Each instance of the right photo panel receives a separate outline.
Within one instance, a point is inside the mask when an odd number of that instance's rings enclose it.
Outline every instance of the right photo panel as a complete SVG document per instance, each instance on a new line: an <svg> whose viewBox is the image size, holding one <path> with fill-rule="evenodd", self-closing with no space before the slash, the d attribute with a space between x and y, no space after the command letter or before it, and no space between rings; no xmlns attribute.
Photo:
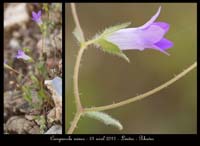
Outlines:
<svg viewBox="0 0 200 146"><path fill-rule="evenodd" d="M197 4L193 3L67 3L65 6L65 54L65 82L66 86L65 107L65 130L66 134L197 134L197 68Z"/></svg>

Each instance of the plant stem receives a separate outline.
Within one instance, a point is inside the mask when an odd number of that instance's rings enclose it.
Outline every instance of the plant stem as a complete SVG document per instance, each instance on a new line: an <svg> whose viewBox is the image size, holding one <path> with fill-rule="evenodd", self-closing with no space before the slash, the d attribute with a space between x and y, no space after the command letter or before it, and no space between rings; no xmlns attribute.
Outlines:
<svg viewBox="0 0 200 146"><path fill-rule="evenodd" d="M76 105L76 113L69 129L67 133L68 134L72 134L75 129L80 118L83 111L79 94L78 83L78 78L80 63L83 53L85 48L83 47L82 46L79 50L76 60L74 71L73 82L74 80L74 93Z"/></svg>
<svg viewBox="0 0 200 146"><path fill-rule="evenodd" d="M80 118L82 114L82 112L76 112L76 113L70 127L67 133L68 134L72 134L75 129Z"/></svg>
<svg viewBox="0 0 200 146"><path fill-rule="evenodd" d="M178 80L183 77L193 69L197 66L197 62L196 62L190 66L182 72L170 80L163 84L145 93L128 99L120 102L104 106L95 107L89 108L85 108L84 110L85 112L96 111L103 111L112 109L126 105L131 103L145 98L151 95L156 93L172 84Z"/></svg>
<svg viewBox="0 0 200 146"><path fill-rule="evenodd" d="M77 111L81 109L82 109L82 107L79 94L78 83L78 77L80 64L81 60L84 50L84 49L82 46L79 50L76 60L74 71L73 82L74 80L74 92L76 104Z"/></svg>
<svg viewBox="0 0 200 146"><path fill-rule="evenodd" d="M81 35L83 39L83 42L85 42L85 39L84 34L81 27L78 17L76 10L76 8L75 3L71 3L71 7L73 18L77 28L80 32Z"/></svg>
<svg viewBox="0 0 200 146"><path fill-rule="evenodd" d="M76 60L74 71L74 77L73 75L74 83L74 93L76 102L76 106L77 110L78 111L82 110L82 107L79 94L78 83L78 77L80 64L82 55L83 55L84 49L87 47L85 46L81 46L78 53ZM79 30L83 38L83 42L85 42L84 34L83 33L78 17L76 10L76 8L75 3L71 3L71 5L72 15L76 26Z"/></svg>
<svg viewBox="0 0 200 146"><path fill-rule="evenodd" d="M43 54L46 53L46 35L44 35L44 43Z"/></svg>
<svg viewBox="0 0 200 146"><path fill-rule="evenodd" d="M74 70L73 80L74 86L74 93L76 105L76 112L75 116L67 133L70 134L72 134L75 129L80 118L83 112L83 108L82 107L80 98L79 94L78 83L78 79L80 64L82 56L84 51L87 46L88 45L81 45L81 47L80 48L77 56L75 65ZM71 3L71 7L72 13L74 20L75 23L77 28L79 29L81 36L82 34L83 41L82 43L86 42L85 41L84 35L79 22L78 16L76 10L75 4L73 3Z"/></svg>
<svg viewBox="0 0 200 146"><path fill-rule="evenodd" d="M79 70L81 59L85 49L91 44L95 42L97 40L95 39L91 40L87 42L85 42L85 40L83 32L81 28L76 10L75 4L73 3L71 3L71 7L72 13L76 26L80 32L80 35L81 33L83 39L81 43L81 46L78 53L76 60L74 71L73 82L74 80L74 92L76 104L76 113L69 129L67 133L68 134L72 134L77 126L79 120L82 114L86 113L84 112L98 111L102 111L112 109L123 106L128 104L145 98L151 95L156 93L172 84L183 77L193 69L197 66L197 62L196 62L190 66L185 70L170 80L163 84L143 94L124 100L120 102L104 106L95 107L89 108L83 108L81 104L80 95L79 97L78 80Z"/></svg>
<svg viewBox="0 0 200 146"><path fill-rule="evenodd" d="M20 73L14 69L10 66L4 63L4 67L18 74L22 74L20 75L25 76L21 73Z"/></svg>

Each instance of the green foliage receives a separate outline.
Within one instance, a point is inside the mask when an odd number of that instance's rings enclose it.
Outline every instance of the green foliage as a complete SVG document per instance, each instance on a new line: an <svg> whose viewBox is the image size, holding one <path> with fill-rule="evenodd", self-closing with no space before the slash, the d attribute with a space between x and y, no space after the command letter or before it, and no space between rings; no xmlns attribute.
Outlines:
<svg viewBox="0 0 200 146"><path fill-rule="evenodd" d="M56 25L55 26L55 22L52 22L50 19L48 22L47 20L47 25L49 30L53 30L54 29Z"/></svg>
<svg viewBox="0 0 200 146"><path fill-rule="evenodd" d="M62 5L59 3L53 3L53 5L51 5L54 10L57 11L59 10L62 11Z"/></svg>
<svg viewBox="0 0 200 146"><path fill-rule="evenodd" d="M30 48L26 48L26 47L22 49L23 51L28 53L31 52Z"/></svg>
<svg viewBox="0 0 200 146"><path fill-rule="evenodd" d="M20 84L23 78L23 75L21 74L19 74L16 78L17 83Z"/></svg>
<svg viewBox="0 0 200 146"><path fill-rule="evenodd" d="M106 29L99 35L95 38L93 43L100 46L101 49L106 52L111 54L116 55L124 59L128 62L130 62L128 57L122 52L118 46L108 41L107 42L107 37L116 31L127 27L132 23L128 22L126 23L125 23L118 25L110 27ZM80 35L75 31L77 31L76 28L74 32L73 32L77 39L79 40Z"/></svg>
<svg viewBox="0 0 200 146"><path fill-rule="evenodd" d="M99 39L97 42L98 45L100 45L102 50L106 52L111 54L116 55L124 59L128 62L130 62L128 57L120 50L118 46L104 39Z"/></svg>
<svg viewBox="0 0 200 146"><path fill-rule="evenodd" d="M43 36L47 36L48 28L47 24L48 26L47 22L44 21L39 27L40 27L40 30Z"/></svg>
<svg viewBox="0 0 200 146"><path fill-rule="evenodd" d="M34 120L35 119L36 120L40 127L40 133L43 134L47 128L46 125L46 121L44 116L43 115L41 116L35 116Z"/></svg>
<svg viewBox="0 0 200 146"><path fill-rule="evenodd" d="M29 86L24 86L26 85L22 86L23 98L30 103L32 103L32 97L31 90Z"/></svg>
<svg viewBox="0 0 200 146"><path fill-rule="evenodd" d="M11 67L5 63L4 62L4 67L8 69L12 69L12 67Z"/></svg>
<svg viewBox="0 0 200 146"><path fill-rule="evenodd" d="M37 78L35 78L37 77L32 74L30 74L30 78L35 86L38 87L39 86L39 82Z"/></svg>
<svg viewBox="0 0 200 146"><path fill-rule="evenodd" d="M123 23L119 25L112 26L104 30L102 34L101 33L100 38L104 37L102 38L104 38L111 34L112 33L121 29L128 27L131 23L132 22L125 22L127 23Z"/></svg>
<svg viewBox="0 0 200 146"><path fill-rule="evenodd" d="M43 3L43 5L42 9L46 11L44 12L48 12L49 10L48 3Z"/></svg>
<svg viewBox="0 0 200 146"><path fill-rule="evenodd" d="M43 75L41 76L45 78L47 75L47 71L45 66L45 62L43 61L39 61L39 64L38 62L36 66L38 70L40 75Z"/></svg>
<svg viewBox="0 0 200 146"><path fill-rule="evenodd" d="M115 127L119 129L120 130L124 129L123 128L123 127L119 121L113 118L109 115L105 113L101 112L89 112L85 113L85 115L91 118L98 120L106 125L110 125Z"/></svg>
<svg viewBox="0 0 200 146"><path fill-rule="evenodd" d="M47 99L47 97L45 93L45 91L42 87L38 92L38 98L40 98L42 100Z"/></svg>

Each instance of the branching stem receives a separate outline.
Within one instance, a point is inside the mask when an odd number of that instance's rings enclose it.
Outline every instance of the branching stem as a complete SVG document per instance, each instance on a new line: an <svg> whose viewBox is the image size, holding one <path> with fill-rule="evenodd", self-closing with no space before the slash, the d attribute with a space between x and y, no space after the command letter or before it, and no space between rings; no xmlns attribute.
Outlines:
<svg viewBox="0 0 200 146"><path fill-rule="evenodd" d="M77 56L74 70L74 74L73 78L74 84L74 92L76 104L76 113L69 129L67 132L67 134L72 134L77 126L79 120L81 116L82 115L86 112L97 111L103 111L112 109L126 105L143 99L149 96L158 92L174 83L183 77L195 68L197 67L197 62L196 62L180 73L176 76L170 80L159 86L143 94L133 97L130 98L117 103L112 104L103 106L88 108L84 108L81 103L78 86L78 78L80 65L81 59L85 49L96 41L95 39L85 42L85 40L83 32L81 28L76 10L75 4L73 3L71 3L71 7L72 13L76 26L79 30L83 38L83 42L81 42L80 48Z"/></svg>
<svg viewBox="0 0 200 146"><path fill-rule="evenodd" d="M83 113L83 109L81 104L80 95L79 97L78 81L78 77L80 65L81 59L85 49L88 46L81 46L78 53L76 60L74 71L73 81L74 87L74 93L76 105L76 112L75 116L67 133L70 134L72 134L75 129L80 118L82 113ZM76 27L78 28L81 34L83 39L83 44L85 41L85 40L83 32L81 27L80 24L76 10L76 7L74 3L71 3L71 7L72 13Z"/></svg>
<svg viewBox="0 0 200 146"><path fill-rule="evenodd" d="M182 72L170 80L159 86L143 94L133 97L130 98L126 100L124 100L120 102L104 106L95 107L89 108L85 108L84 110L85 112L94 111L101 111L108 110L123 106L134 102L145 98L151 95L156 93L172 84L178 80L183 77L193 69L197 66L197 62L196 62Z"/></svg>

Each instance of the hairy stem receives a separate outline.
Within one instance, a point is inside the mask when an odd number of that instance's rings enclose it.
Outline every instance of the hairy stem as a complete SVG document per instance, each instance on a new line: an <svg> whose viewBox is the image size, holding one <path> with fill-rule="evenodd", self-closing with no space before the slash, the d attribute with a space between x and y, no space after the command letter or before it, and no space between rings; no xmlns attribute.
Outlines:
<svg viewBox="0 0 200 146"><path fill-rule="evenodd" d="M151 95L156 93L172 84L178 80L183 77L193 69L197 66L197 62L196 62L190 66L182 72L170 80L159 86L145 93L128 99L120 102L104 106L95 107L91 108L85 108L84 110L85 112L94 111L103 111L112 109L126 105L131 103L145 98Z"/></svg>
<svg viewBox="0 0 200 146"><path fill-rule="evenodd" d="M83 39L83 42L85 42L85 39L84 34L81 27L78 17L76 10L76 8L75 3L71 3L71 7L73 18L77 28L80 32L81 35Z"/></svg>
<svg viewBox="0 0 200 146"><path fill-rule="evenodd" d="M85 49L86 49L87 45L83 46L82 46L79 50L76 60L74 71L73 81L74 85L74 93L76 105L76 112L75 116L67 133L68 134L72 134L76 127L79 120L81 116L84 111L83 107L82 106L79 93L78 82L78 78L80 65L81 59Z"/></svg>
<svg viewBox="0 0 200 146"><path fill-rule="evenodd" d="M156 93L172 84L183 77L193 69L197 66L197 62L196 62L190 66L185 70L170 80L163 84L145 93L128 99L117 103L104 106L88 108L83 108L81 104L80 95L79 97L78 80L79 70L81 59L85 49L90 45L96 41L95 39L85 42L85 40L83 32L81 28L76 10L75 4L73 3L71 3L71 7L72 13L76 26L80 32L81 36L82 34L83 42L81 42L81 46L78 53L76 60L74 71L73 82L74 80L74 92L76 104L76 113L69 129L67 133L68 134L72 134L77 126L79 120L82 114L86 113L84 112L98 111L102 111L112 109L123 106L128 104L145 98L151 95Z"/></svg>
<svg viewBox="0 0 200 146"><path fill-rule="evenodd" d="M81 116L83 112L83 109L81 103L80 96L79 96L78 79L79 71L81 59L84 51L87 46L88 45L83 46L82 44L81 46L78 53L76 60L74 71L73 79L74 89L74 93L76 105L76 112L75 116L67 133L70 134L72 134L74 131ZM85 40L83 32L81 28L80 24L76 10L75 4L73 3L71 3L71 7L72 13L74 20L75 23L77 28L78 28L81 34L83 39L83 42L84 44Z"/></svg>
<svg viewBox="0 0 200 146"><path fill-rule="evenodd" d="M74 91L75 99L76 103L77 111L81 109L82 109L82 107L79 94L78 81L78 77L80 64L81 60L84 50L84 49L82 46L79 50L76 60L74 71L73 82L74 80Z"/></svg>
<svg viewBox="0 0 200 146"><path fill-rule="evenodd" d="M82 114L82 112L76 112L76 113L70 127L67 133L68 134L72 134L74 131L80 118Z"/></svg>
<svg viewBox="0 0 200 146"><path fill-rule="evenodd" d="M74 71L74 77L73 75L74 83L74 92L76 103L76 105L77 111L82 110L82 107L79 94L78 83L78 77L80 64L81 60L85 47L83 45L79 50L76 60ZM83 33L78 17L76 10L76 8L75 3L71 3L71 5L72 15L76 26L79 30L81 34L83 37L83 41L85 42L84 34Z"/></svg>

